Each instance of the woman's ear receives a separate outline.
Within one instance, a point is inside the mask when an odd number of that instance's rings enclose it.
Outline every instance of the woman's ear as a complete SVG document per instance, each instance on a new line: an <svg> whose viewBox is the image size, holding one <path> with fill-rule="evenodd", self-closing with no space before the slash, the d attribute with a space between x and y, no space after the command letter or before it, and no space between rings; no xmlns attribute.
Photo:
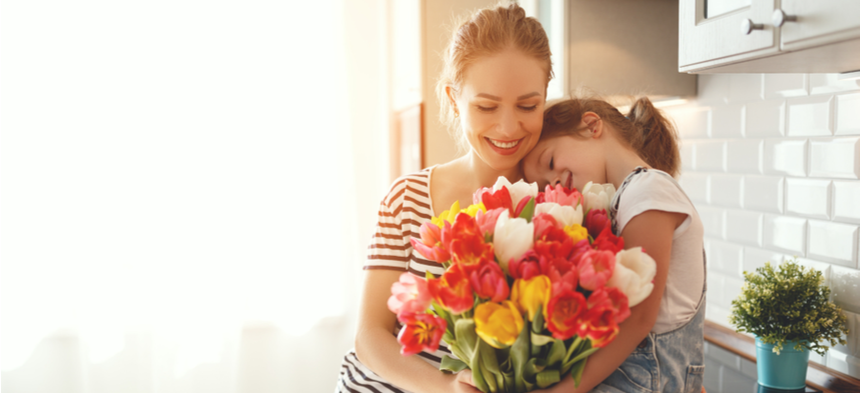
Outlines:
<svg viewBox="0 0 860 393"><path fill-rule="evenodd" d="M456 93L453 88L449 85L447 85L446 87L445 85L445 90L446 94L455 113L455 116L459 116L459 111L456 104L455 95Z"/></svg>
<svg viewBox="0 0 860 393"><path fill-rule="evenodd" d="M598 138L602 135L603 129L603 123L601 117L597 114L591 111L583 113L582 118L582 122L585 123L585 127L589 130L590 136L594 138Z"/></svg>

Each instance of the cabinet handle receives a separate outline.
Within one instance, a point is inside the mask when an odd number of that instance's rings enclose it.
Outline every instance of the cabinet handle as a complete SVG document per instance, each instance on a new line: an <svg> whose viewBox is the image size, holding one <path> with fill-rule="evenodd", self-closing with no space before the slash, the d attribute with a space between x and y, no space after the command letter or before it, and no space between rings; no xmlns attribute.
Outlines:
<svg viewBox="0 0 860 393"><path fill-rule="evenodd" d="M743 34L748 35L754 30L764 30L764 25L762 24L756 24L751 21L753 20L747 19L743 19L741 25L741 30Z"/></svg>
<svg viewBox="0 0 860 393"><path fill-rule="evenodd" d="M775 9L772 15L772 21L775 27L779 27L783 26L785 22L797 22L797 15L786 15L784 11L780 9Z"/></svg>

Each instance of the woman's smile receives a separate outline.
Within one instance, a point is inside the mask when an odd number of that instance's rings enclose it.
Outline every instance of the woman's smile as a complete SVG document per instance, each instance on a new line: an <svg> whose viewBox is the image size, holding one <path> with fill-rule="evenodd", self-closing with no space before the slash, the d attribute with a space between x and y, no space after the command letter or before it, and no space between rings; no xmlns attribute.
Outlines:
<svg viewBox="0 0 860 393"><path fill-rule="evenodd" d="M526 138L521 138L516 140L512 140L506 141L494 139L487 137L483 137L488 143L493 150L502 155L508 155L516 153L519 148L521 141Z"/></svg>

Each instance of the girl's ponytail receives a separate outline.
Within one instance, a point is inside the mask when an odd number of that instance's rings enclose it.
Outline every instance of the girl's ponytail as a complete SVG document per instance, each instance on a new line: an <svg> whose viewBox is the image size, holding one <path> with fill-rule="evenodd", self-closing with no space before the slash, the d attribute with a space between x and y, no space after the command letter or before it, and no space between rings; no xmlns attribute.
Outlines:
<svg viewBox="0 0 860 393"><path fill-rule="evenodd" d="M680 164L680 156L676 130L671 121L664 117L661 112L657 109L647 97L641 97L633 104L627 116L633 123L638 132L630 138L629 142L643 160L653 167L668 173L674 176L678 175Z"/></svg>

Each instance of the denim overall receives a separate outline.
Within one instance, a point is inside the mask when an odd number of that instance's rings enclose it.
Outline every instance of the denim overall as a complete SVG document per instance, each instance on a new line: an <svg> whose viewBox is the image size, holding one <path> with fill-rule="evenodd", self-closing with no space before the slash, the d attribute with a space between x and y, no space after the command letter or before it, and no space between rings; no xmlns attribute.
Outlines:
<svg viewBox="0 0 860 393"><path fill-rule="evenodd" d="M592 389L591 393L648 393L655 392L678 393L700 393L703 385L704 368L703 337L707 283L706 259L703 255L705 273L703 289L694 317L684 325L672 331L659 334L650 333L621 365L606 379L599 385ZM624 184L619 189L619 193L623 192ZM641 172L638 167L634 174Z"/></svg>
<svg viewBox="0 0 860 393"><path fill-rule="evenodd" d="M703 291L696 313L692 319L676 330L659 334L650 333L622 364L605 380L591 391L594 393L630 393L641 392L645 393L658 392L701 393L704 372L703 333L705 310L705 292Z"/></svg>

